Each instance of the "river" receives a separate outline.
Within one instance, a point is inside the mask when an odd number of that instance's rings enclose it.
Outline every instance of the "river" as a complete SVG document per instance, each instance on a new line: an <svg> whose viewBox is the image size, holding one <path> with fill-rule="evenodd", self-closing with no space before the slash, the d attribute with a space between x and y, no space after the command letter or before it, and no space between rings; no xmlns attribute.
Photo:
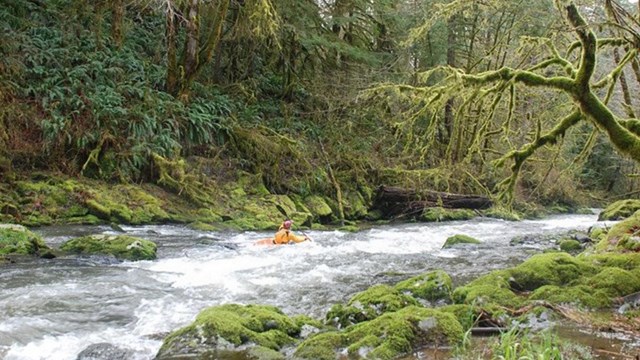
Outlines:
<svg viewBox="0 0 640 360"><path fill-rule="evenodd" d="M154 261L115 262L96 257L43 259L0 267L0 359L13 360L39 359L56 360L75 359L78 353L92 344L107 342L129 351L136 360L153 359L167 333L190 323L201 310L207 307L227 303L276 305L289 315L304 314L320 319L333 304L346 301L355 293L377 283L393 283L433 269L444 269L458 284L495 269L517 264L552 243L511 246L509 241L515 237L556 234L575 229L585 231L593 225L600 226L595 215L561 215L543 219L514 222L483 218L457 222L384 225L354 233L338 231L307 231L314 241L279 247L254 246L252 241L269 236L270 232L206 232L173 225L123 226L127 234L151 240L158 244L158 259ZM115 234L109 226L73 226L33 229L43 236L49 246L58 247L65 241L76 236L99 233ZM447 250L440 249L448 236L464 233L482 240L483 244Z"/></svg>

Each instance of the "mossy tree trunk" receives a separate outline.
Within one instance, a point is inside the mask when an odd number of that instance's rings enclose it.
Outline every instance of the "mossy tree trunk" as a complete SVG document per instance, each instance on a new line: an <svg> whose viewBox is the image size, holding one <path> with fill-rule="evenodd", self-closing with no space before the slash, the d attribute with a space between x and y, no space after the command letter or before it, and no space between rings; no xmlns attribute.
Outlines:
<svg viewBox="0 0 640 360"><path fill-rule="evenodd" d="M588 121L607 135L609 140L620 152L636 161L640 161L640 120L636 118L625 119L616 115L607 104L624 68L637 61L640 41L640 36L631 29L627 29L622 37L598 39L573 2L565 2L559 9L578 40L568 46L565 56L558 50L554 39L536 38L524 39L528 47L522 46L523 51L534 49L543 53L535 55L539 62L519 67L502 66L498 69L475 74L453 67L440 67L421 74L427 86L415 87L402 85L377 87L377 91L391 88L397 91L418 94L417 99L425 104L420 111L441 111L451 97L459 97L463 99L455 117L472 121L486 121L475 116L474 109L470 104L482 104L487 98L487 94L497 94L489 112L491 118L495 112L504 111L506 119L498 130L504 134L503 138L510 143L509 134L517 133L511 125L518 91L524 88L540 88L563 94L572 100L573 106L565 116L559 116L550 129L545 129L539 118L536 123L529 125L536 131L529 134L532 138L530 142L501 156L495 164L500 165L512 160L512 175L498 185L499 194L510 206L519 172L525 161L543 146L556 143L563 138L568 129L583 121ZM601 51L618 48L625 51L618 62L600 79L594 79L597 59ZM498 105L504 92L510 97L508 108L500 108ZM573 54L578 48L580 53L577 59ZM488 127L481 135L488 135ZM601 89L607 93L601 98Z"/></svg>

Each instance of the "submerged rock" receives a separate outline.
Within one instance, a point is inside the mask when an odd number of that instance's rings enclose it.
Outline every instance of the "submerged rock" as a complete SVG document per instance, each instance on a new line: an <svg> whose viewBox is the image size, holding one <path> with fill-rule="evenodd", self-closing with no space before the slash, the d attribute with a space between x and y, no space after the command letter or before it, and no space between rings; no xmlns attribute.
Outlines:
<svg viewBox="0 0 640 360"><path fill-rule="evenodd" d="M132 358L132 352L121 348L109 343L97 343L89 346L77 355L76 360L128 360Z"/></svg>
<svg viewBox="0 0 640 360"><path fill-rule="evenodd" d="M95 255L99 254L106 255L112 255L121 260L152 260L156 258L156 244L151 241L126 235L90 235L72 239L66 242L61 246L61 250L76 254L87 255Z"/></svg>

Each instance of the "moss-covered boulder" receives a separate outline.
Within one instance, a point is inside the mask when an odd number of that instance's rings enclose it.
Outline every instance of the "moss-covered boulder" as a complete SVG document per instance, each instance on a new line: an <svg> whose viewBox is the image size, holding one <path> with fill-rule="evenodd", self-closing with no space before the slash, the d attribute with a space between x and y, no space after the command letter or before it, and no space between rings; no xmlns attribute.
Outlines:
<svg viewBox="0 0 640 360"><path fill-rule="evenodd" d="M32 232L25 227L20 225L8 224L0 224L0 256L8 260L5 256L10 255L17 255L40 256L50 257L52 253L52 249L48 246L46 244L40 235Z"/></svg>
<svg viewBox="0 0 640 360"><path fill-rule="evenodd" d="M90 235L69 240L61 246L61 250L74 254L91 255L95 254L108 255L112 255L121 260L152 260L156 258L156 244L151 241L125 235Z"/></svg>
<svg viewBox="0 0 640 360"><path fill-rule="evenodd" d="M570 285L576 281L582 276L596 273L596 268L585 262L566 253L558 252L534 255L523 263L514 268L507 270L510 276L517 289L523 291L532 291L544 285L552 285L563 286Z"/></svg>
<svg viewBox="0 0 640 360"><path fill-rule="evenodd" d="M508 272L503 270L499 270L480 277L463 286L458 287L453 291L452 298L456 304L474 304L481 306L491 304L495 304L507 307L516 307L523 303L524 299L516 294L511 288L510 283L510 276Z"/></svg>
<svg viewBox="0 0 640 360"><path fill-rule="evenodd" d="M331 208L327 202L321 197L316 195L312 195L305 198L303 202L313 216L313 221L322 223L326 224L330 222L333 213Z"/></svg>
<svg viewBox="0 0 640 360"><path fill-rule="evenodd" d="M631 251L636 252L640 251L640 211L633 214L626 219L612 226L605 237L596 245L596 251L601 252L605 252L614 251L618 252L625 251Z"/></svg>
<svg viewBox="0 0 640 360"><path fill-rule="evenodd" d="M451 346L459 343L463 336L463 329L454 315L436 310L413 306L409 306L395 312L386 313L373 320L357 324L349 327L342 332L335 332L321 333L306 340L300 344L293 356L300 359L329 360L334 360L345 348L348 358L387 359L393 359L403 354L409 353L414 349L429 346Z"/></svg>
<svg viewBox="0 0 640 360"><path fill-rule="evenodd" d="M450 237L446 239L445 243L443 244L442 248L449 248L459 244L478 244L482 243L478 240L470 236L462 234L458 234Z"/></svg>
<svg viewBox="0 0 640 360"><path fill-rule="evenodd" d="M640 200L636 199L628 199L614 202L608 206L599 214L598 219L599 221L614 220L619 220L624 219L630 216L640 209Z"/></svg>
<svg viewBox="0 0 640 360"><path fill-rule="evenodd" d="M466 209L448 209L441 207L433 207L431 208L425 208L419 218L419 220L427 222L441 222L446 221L465 220L469 220L475 217L476 213L472 210Z"/></svg>
<svg viewBox="0 0 640 360"><path fill-rule="evenodd" d="M640 278L631 272L617 267L606 267L597 274L593 276L585 278L582 282L590 288L596 290L603 291L609 298L624 296L640 291Z"/></svg>
<svg viewBox="0 0 640 360"><path fill-rule="evenodd" d="M606 308L610 306L612 302L611 298L602 290L597 290L585 285L566 286L546 285L538 288L530 294L528 299L532 301L539 300L543 300L554 304L569 305L593 309Z"/></svg>
<svg viewBox="0 0 640 360"><path fill-rule="evenodd" d="M381 284L373 286L366 290L355 294L348 302L346 306L339 304L334 305L329 311L326 316L327 321L335 326L344 327L361 322L370 320L375 318L386 312L397 311L409 305L418 305L417 300L388 285Z"/></svg>
<svg viewBox="0 0 640 360"><path fill-rule="evenodd" d="M563 239L559 241L558 245L561 251L563 251L569 253L575 253L579 252L583 250L582 245L579 241L572 239Z"/></svg>
<svg viewBox="0 0 640 360"><path fill-rule="evenodd" d="M451 277L445 272L441 270L435 270L437 271L428 272L408 279L400 282L395 285L395 289L403 293L410 295L415 298L425 300L434 303L442 302L447 303L451 301L452 285Z"/></svg>
<svg viewBox="0 0 640 360"><path fill-rule="evenodd" d="M293 343L300 332L300 325L285 315L277 308L272 306L227 304L213 307L204 310L198 315L193 323L172 333L164 339L163 344L155 359L172 359L182 356L191 356L207 354L215 355L216 351L243 351L242 345L255 345L278 351L284 346Z"/></svg>
<svg viewBox="0 0 640 360"><path fill-rule="evenodd" d="M482 214L487 217L505 220L512 221L519 221L523 219L523 215L516 211L494 206L488 209L482 211Z"/></svg>

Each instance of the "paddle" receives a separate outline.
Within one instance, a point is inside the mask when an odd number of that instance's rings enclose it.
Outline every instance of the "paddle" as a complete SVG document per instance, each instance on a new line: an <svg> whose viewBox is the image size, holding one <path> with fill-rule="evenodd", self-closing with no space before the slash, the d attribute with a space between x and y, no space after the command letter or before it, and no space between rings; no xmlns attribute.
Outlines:
<svg viewBox="0 0 640 360"><path fill-rule="evenodd" d="M286 219L291 219L290 217L286 211L281 205L277 204L275 204L275 206L282 215L285 216ZM300 230L299 232L304 236L310 241L313 241L306 233Z"/></svg>

